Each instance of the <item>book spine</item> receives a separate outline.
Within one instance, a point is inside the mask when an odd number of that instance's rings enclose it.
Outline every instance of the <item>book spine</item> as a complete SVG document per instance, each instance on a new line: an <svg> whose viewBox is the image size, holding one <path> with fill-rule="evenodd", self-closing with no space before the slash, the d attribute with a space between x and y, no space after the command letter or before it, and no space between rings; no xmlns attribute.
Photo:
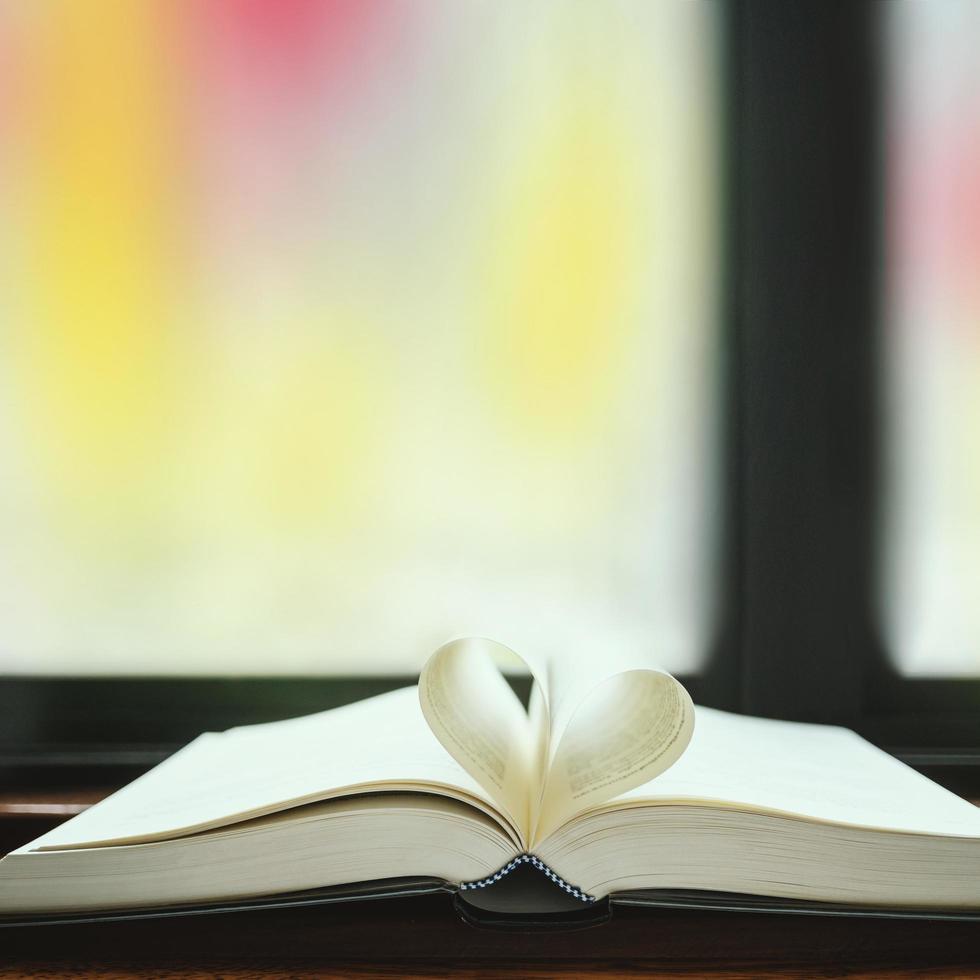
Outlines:
<svg viewBox="0 0 980 980"><path fill-rule="evenodd" d="M485 878L474 881L461 883L459 889L463 891L485 888L494 884L504 878L522 864L529 864L541 872L560 888L573 897L585 903L591 903L596 901L595 897L584 892L565 880L539 858L532 854L524 853L519 855L495 872Z"/></svg>

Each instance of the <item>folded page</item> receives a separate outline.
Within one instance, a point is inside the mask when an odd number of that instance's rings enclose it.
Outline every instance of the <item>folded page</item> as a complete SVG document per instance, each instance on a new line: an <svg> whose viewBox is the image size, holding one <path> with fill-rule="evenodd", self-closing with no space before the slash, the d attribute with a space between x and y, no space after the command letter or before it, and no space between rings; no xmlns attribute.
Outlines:
<svg viewBox="0 0 980 980"><path fill-rule="evenodd" d="M433 732L446 749L520 829L526 844L528 832L531 792L537 792L540 778L536 771L540 733L497 666L497 662L513 654L506 648L492 640L470 637L451 641L435 652L424 665L419 682L419 697L423 713Z"/></svg>

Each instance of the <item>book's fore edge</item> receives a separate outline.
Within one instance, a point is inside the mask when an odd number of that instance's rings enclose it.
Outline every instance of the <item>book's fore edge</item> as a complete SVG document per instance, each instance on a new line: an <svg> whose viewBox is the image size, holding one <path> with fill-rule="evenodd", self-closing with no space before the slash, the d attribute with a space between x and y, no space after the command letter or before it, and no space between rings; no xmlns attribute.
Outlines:
<svg viewBox="0 0 980 980"><path fill-rule="evenodd" d="M522 864L530 864L560 888L570 895L586 904L595 902L596 898L568 882L535 855L523 852L492 874L482 879L460 883L459 890L464 891L486 888L496 883L508 875Z"/></svg>

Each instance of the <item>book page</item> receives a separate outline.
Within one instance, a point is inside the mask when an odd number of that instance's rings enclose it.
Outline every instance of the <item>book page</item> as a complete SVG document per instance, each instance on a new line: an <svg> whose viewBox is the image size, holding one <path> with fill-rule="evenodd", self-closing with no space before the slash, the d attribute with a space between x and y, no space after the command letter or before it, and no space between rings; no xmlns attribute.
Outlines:
<svg viewBox="0 0 980 980"><path fill-rule="evenodd" d="M444 746L524 830L528 848L575 813L646 782L669 767L685 749L694 726L693 706L685 689L667 673L652 668L624 646L587 649L584 644L555 636L550 655L522 656L534 679L529 713L525 711L500 672L494 660L517 657L509 647L481 637L452 640L433 655L423 669L419 689L424 715Z"/></svg>
<svg viewBox="0 0 980 980"><path fill-rule="evenodd" d="M489 794L447 753L429 729L419 707L417 688L411 687L329 711L295 719L205 734L158 766L112 796L52 831L38 842L42 847L57 848L105 842L130 842L173 837L281 810L292 805L368 790L419 790L435 792L471 803L507 827ZM509 827L511 837L518 838L516 828Z"/></svg>
<svg viewBox="0 0 980 980"><path fill-rule="evenodd" d="M691 702L682 686L668 673L659 669L642 651L637 651L630 642L612 636L599 639L555 635L547 652L521 651L533 675L542 682L549 710L549 762L553 761L559 749L562 738L575 716L610 679L631 674L636 681L638 673L664 679L663 683L679 688L678 697L689 706ZM606 696L592 701L592 722L597 721L596 712L609 717L617 713L616 696L624 691L630 681L623 680L623 689L614 686L606 690Z"/></svg>
<svg viewBox="0 0 980 980"><path fill-rule="evenodd" d="M698 706L698 724L686 753L667 773L618 797L610 806L695 802L788 814L818 821L886 830L980 837L980 810L844 728L741 716Z"/></svg>
<svg viewBox="0 0 980 980"><path fill-rule="evenodd" d="M469 637L448 642L429 658L422 671L419 683L419 697L423 713L433 732L447 750L521 830L524 839L528 837L531 794L540 786L539 766L543 704L535 702L534 719L529 716L498 667L497 661L513 655L509 648L488 639Z"/></svg>
<svg viewBox="0 0 980 980"><path fill-rule="evenodd" d="M566 691L560 691L558 706L552 719L550 761L533 835L534 845L572 815L647 782L673 765L686 749L694 728L694 708L684 687L667 673L651 669L631 669L600 678L598 665L578 683L580 701ZM558 672L570 670L567 665L560 665ZM595 682L591 690L584 684Z"/></svg>

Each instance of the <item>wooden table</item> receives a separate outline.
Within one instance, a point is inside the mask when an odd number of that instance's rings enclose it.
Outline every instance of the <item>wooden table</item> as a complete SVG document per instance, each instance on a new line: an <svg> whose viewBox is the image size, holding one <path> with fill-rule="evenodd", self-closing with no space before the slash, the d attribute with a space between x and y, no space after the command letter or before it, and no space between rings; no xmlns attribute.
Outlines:
<svg viewBox="0 0 980 980"><path fill-rule="evenodd" d="M873 920L774 915L617 909L611 922L593 929L558 933L505 933L476 929L458 920L446 896L437 895L331 907L253 911L206 917L5 930L0 933L0 977L127 976L182 976L243 978L260 976L381 978L415 976L472 978L510 975L540 980L552 977L826 977L939 977L980 978L980 923ZM18 834L23 842L103 795L95 790L78 793L0 793L0 840L9 845Z"/></svg>

